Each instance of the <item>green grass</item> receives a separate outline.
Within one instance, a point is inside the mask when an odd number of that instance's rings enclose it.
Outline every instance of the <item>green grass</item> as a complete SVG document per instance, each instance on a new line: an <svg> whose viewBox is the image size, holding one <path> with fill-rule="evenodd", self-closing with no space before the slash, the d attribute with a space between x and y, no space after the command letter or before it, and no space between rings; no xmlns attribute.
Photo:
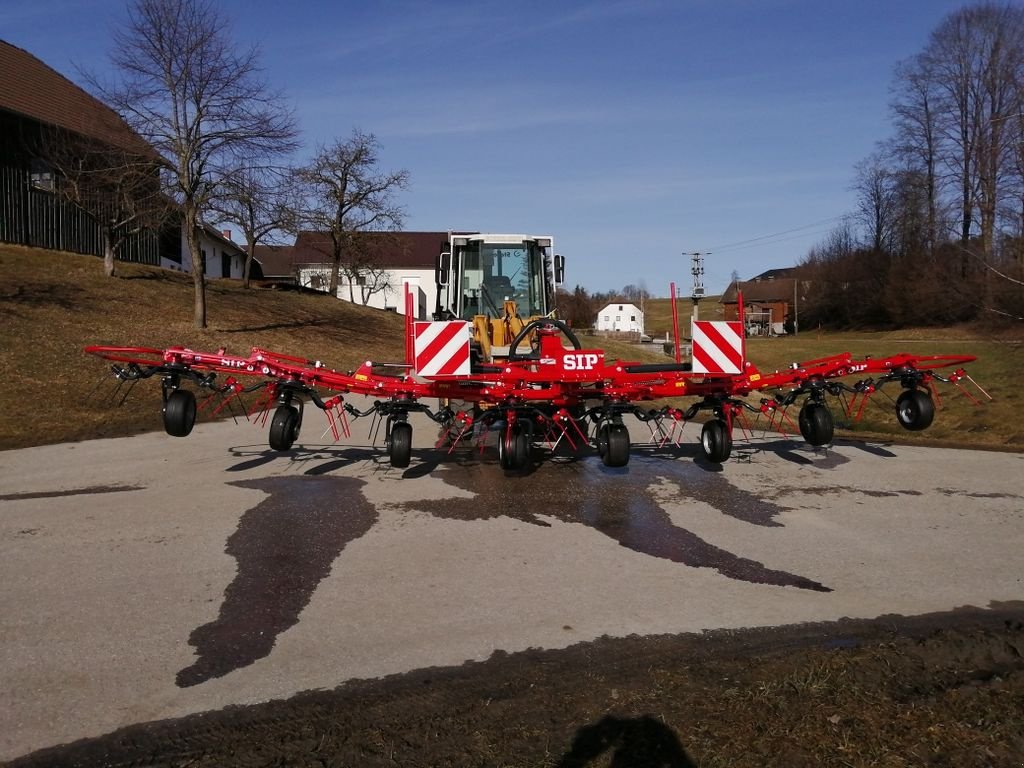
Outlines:
<svg viewBox="0 0 1024 768"><path fill-rule="evenodd" d="M192 282L188 275L137 265L120 265L121 278L105 279L99 258L0 245L0 409L0 449L159 430L160 392L153 382L142 382L119 409L104 403L98 395L114 385L103 362L81 352L86 344L139 345L159 348L174 345L244 354L255 345L321 361L338 370L353 370L365 359L394 362L403 359L403 319L393 313L359 307L326 296L267 290L245 290L234 280L211 280L208 291L210 327L200 332L192 327ZM882 356L904 351L925 354L965 353L979 356L968 372L995 398L978 408L950 387L943 387L943 405L932 428L923 433L907 433L896 426L889 398L878 394L855 433L886 439L943 441L1024 450L1024 428L1020 424L1022 397L1018 379L1024 370L1024 327L995 338L976 328L953 328L880 333L804 334L794 337L749 340L748 358L766 371L837 352ZM663 361L671 359L653 349L584 335L583 346L605 348L608 359ZM647 301L649 328L671 328L671 301L664 299ZM713 296L701 302L700 316L705 319L721 318L721 306ZM686 323L693 305L687 297L679 302ZM90 397L98 381L103 385Z"/></svg>

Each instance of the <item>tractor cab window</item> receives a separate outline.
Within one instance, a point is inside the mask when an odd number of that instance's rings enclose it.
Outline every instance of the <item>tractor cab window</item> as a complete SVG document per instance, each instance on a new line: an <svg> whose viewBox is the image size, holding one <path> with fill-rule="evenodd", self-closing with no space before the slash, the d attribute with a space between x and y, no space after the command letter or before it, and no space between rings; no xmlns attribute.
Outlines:
<svg viewBox="0 0 1024 768"><path fill-rule="evenodd" d="M531 243L495 244L478 242L470 242L463 251L462 290L462 319L470 320L476 315L489 315L493 317L502 315L505 300L510 299L516 301L518 314L523 318L544 314L543 277L544 262L542 249Z"/></svg>

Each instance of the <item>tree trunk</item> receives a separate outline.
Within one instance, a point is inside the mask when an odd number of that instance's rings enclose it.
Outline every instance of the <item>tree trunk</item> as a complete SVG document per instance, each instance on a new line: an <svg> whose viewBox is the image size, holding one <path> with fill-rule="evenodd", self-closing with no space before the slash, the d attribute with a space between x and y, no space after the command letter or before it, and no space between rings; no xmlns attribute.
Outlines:
<svg viewBox="0 0 1024 768"><path fill-rule="evenodd" d="M250 282L251 268L254 258L255 244L251 235L249 237L249 243L244 267L243 286L246 290L250 288Z"/></svg>
<svg viewBox="0 0 1024 768"><path fill-rule="evenodd" d="M198 329L207 328L207 313L205 283L205 257L201 249L198 234L198 217L196 212L191 206L185 205L185 223L187 244L192 258L192 271L194 287L194 326Z"/></svg>
<svg viewBox="0 0 1024 768"><path fill-rule="evenodd" d="M115 250L113 240L113 236L109 229L104 228L104 274L108 277L115 277Z"/></svg>
<svg viewBox="0 0 1024 768"><path fill-rule="evenodd" d="M336 259L332 266L329 283L329 292L332 296L337 297L338 293L340 269L340 264Z"/></svg>

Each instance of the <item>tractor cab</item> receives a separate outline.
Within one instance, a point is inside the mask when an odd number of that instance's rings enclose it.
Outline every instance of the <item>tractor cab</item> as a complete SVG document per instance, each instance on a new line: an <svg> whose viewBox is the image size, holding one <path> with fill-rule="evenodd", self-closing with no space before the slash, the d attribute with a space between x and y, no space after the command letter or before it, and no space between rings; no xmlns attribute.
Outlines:
<svg viewBox="0 0 1024 768"><path fill-rule="evenodd" d="M474 344L481 359L487 361L507 355L508 346L531 320L551 315L554 310L555 288L563 280L564 262L561 256L553 253L553 238L546 236L479 234L452 234L446 248L439 256L436 269L437 301L434 320L462 319L472 324Z"/></svg>

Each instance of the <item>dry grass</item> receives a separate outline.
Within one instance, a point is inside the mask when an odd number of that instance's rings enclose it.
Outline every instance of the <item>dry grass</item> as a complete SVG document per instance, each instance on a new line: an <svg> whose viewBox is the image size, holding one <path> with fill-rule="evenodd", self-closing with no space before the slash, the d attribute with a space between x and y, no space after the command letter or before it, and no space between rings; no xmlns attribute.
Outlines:
<svg viewBox="0 0 1024 768"><path fill-rule="evenodd" d="M102 362L81 352L86 345L99 344L162 347L177 345L245 354L253 345L317 359L339 370L353 369L368 357L385 362L402 359L402 319L393 313L359 307L321 295L265 290L245 290L237 281L211 280L208 286L208 329L196 330L192 323L193 289L190 276L156 268L129 264L119 265L120 278L104 278L101 259L13 246L0 246L0 325L0 407L8 417L0 420L0 445L2 449L159 429L160 388L147 382L135 389L122 408L112 408L98 396L114 386ZM88 397L101 377L107 379L93 397Z"/></svg>
<svg viewBox="0 0 1024 768"><path fill-rule="evenodd" d="M122 278L106 279L97 258L0 245L0 406L7 417L0 421L0 449L159 429L160 388L148 382L136 388L120 409L100 398L114 387L103 363L81 352L89 344L164 346L178 345L243 353L256 345L320 360L339 370L355 369L364 359L395 361L402 359L402 318L392 313L358 307L322 295L244 289L234 280L211 280L208 289L210 327L200 332L192 327L192 283L188 275L137 265L120 265ZM968 353L980 357L968 370L996 399L978 408L950 388L933 427L924 433L905 433L896 426L889 397L878 394L856 434L913 440L946 441L1020 450L1024 443L1018 412L1024 401L1015 378L1024 370L1024 328L996 339L975 328L876 333L802 334L796 338L750 339L747 356L765 371L840 351L879 356L905 351L927 354ZM665 361L669 358L647 348L583 336L583 346L605 348L608 358ZM671 328L669 300L647 302L648 320ZM721 318L721 306L713 296L701 302L701 318ZM692 304L686 298L679 304L687 323ZM104 382L93 397L89 396L98 381Z"/></svg>

